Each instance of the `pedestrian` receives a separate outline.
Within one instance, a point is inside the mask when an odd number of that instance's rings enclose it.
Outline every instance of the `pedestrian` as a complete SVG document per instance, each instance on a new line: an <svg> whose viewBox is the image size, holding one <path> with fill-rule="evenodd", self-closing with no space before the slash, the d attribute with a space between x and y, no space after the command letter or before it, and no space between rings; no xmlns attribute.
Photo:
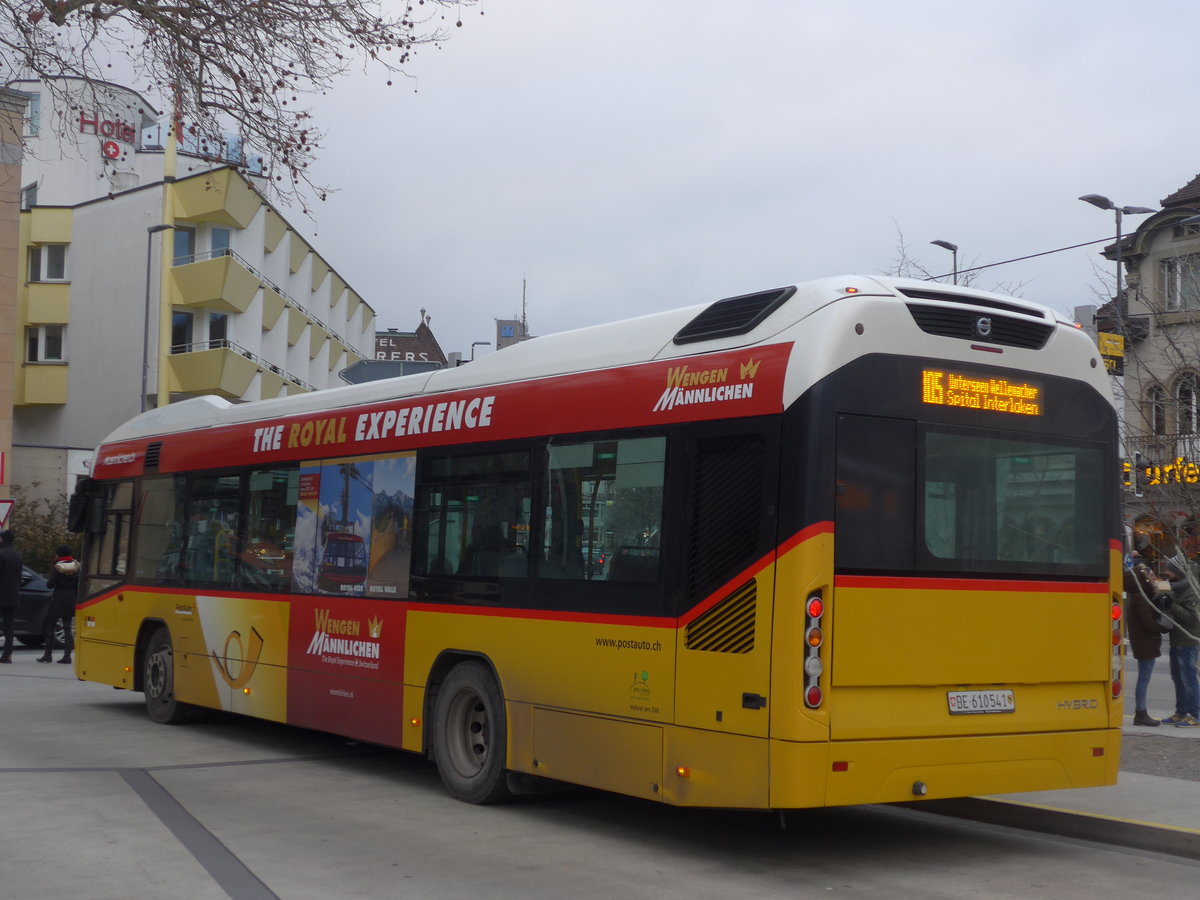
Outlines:
<svg viewBox="0 0 1200 900"><path fill-rule="evenodd" d="M1171 631L1171 626L1162 622L1162 610L1153 602L1157 592L1153 574L1135 551L1132 564L1124 573L1126 601L1126 628L1133 656L1137 663L1137 680L1135 688L1135 714L1133 722L1134 726L1158 726L1160 721L1150 716L1147 710L1147 692L1157 658L1161 656L1162 634Z"/></svg>
<svg viewBox="0 0 1200 900"><path fill-rule="evenodd" d="M71 663L73 647L73 626L78 590L80 563L74 558L68 545L60 545L57 549L57 558L46 585L52 590L51 601L44 623L44 653L37 661L47 663L52 662L56 625L61 621L64 635L64 655L57 661L64 664Z"/></svg>
<svg viewBox="0 0 1200 900"><path fill-rule="evenodd" d="M1170 648L1169 655L1171 674L1176 696L1174 714L1161 720L1179 727L1200 727L1200 676L1197 671L1197 660L1200 653L1200 599L1182 568L1183 564L1167 563L1165 574L1172 587L1172 603L1169 609L1169 616L1173 623L1170 635Z"/></svg>
<svg viewBox="0 0 1200 900"><path fill-rule="evenodd" d="M0 622L3 628L4 643L0 656L0 663L7 664L12 662L11 656L13 647L15 614L20 592L22 576L22 559L20 553L14 548L15 536L11 530L0 531Z"/></svg>

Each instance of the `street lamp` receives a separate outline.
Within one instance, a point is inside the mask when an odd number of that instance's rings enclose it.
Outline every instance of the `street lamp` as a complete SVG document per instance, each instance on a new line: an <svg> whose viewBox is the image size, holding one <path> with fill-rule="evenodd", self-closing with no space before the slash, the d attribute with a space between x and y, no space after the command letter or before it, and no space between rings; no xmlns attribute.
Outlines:
<svg viewBox="0 0 1200 900"><path fill-rule="evenodd" d="M149 323L151 308L151 265L153 234L172 229L176 226L169 224L158 224L147 227L146 295L146 306L144 318L143 339L143 359L141 383L140 411L145 413L146 409L148 384L148 355Z"/></svg>
<svg viewBox="0 0 1200 900"><path fill-rule="evenodd" d="M952 252L953 256L953 284L957 286L957 256L958 246L950 242L942 240L934 240L929 243L943 248Z"/></svg>
<svg viewBox="0 0 1200 900"><path fill-rule="evenodd" d="M1106 196L1095 194L1088 194L1077 198L1103 210L1111 210L1115 211L1116 233L1116 290L1115 297L1119 313L1123 320L1125 313L1121 308L1122 298L1122 215L1154 214L1156 210L1149 208L1137 206L1117 206Z"/></svg>
<svg viewBox="0 0 1200 900"><path fill-rule="evenodd" d="M475 361L475 346L491 346L490 342L484 341L478 341L472 343L471 348L471 361Z"/></svg>

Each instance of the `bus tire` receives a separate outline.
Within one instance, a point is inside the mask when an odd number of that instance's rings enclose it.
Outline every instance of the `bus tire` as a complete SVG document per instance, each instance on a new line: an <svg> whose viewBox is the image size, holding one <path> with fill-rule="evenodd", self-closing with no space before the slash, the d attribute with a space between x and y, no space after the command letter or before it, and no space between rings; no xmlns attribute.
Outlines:
<svg viewBox="0 0 1200 900"><path fill-rule="evenodd" d="M435 703L433 745L435 762L444 785L452 796L465 802L480 804L493 803L511 798L506 777L507 728L504 701L495 678L488 667L480 661L472 660L457 664L449 673L439 689Z"/></svg>
<svg viewBox="0 0 1200 900"><path fill-rule="evenodd" d="M168 629L160 625L150 636L145 646L143 658L143 687L146 710L152 720L161 724L180 724L190 719L190 707L176 699L174 691L174 675L173 650Z"/></svg>

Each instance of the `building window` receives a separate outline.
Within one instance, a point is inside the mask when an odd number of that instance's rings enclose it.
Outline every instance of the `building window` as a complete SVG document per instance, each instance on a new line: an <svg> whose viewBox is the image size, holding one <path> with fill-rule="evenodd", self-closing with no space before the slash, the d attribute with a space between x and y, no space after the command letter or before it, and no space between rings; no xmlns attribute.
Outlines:
<svg viewBox="0 0 1200 900"><path fill-rule="evenodd" d="M22 211L27 211L37 205L38 184L35 182L22 188L21 205Z"/></svg>
<svg viewBox="0 0 1200 900"><path fill-rule="evenodd" d="M38 136L40 129L40 114L41 110L40 93L33 93L29 100L25 122L25 136Z"/></svg>
<svg viewBox="0 0 1200 900"><path fill-rule="evenodd" d="M500 328L501 337L515 337L515 328L511 325L502 325Z"/></svg>
<svg viewBox="0 0 1200 900"><path fill-rule="evenodd" d="M176 226L174 230L174 265L184 265L195 261L196 233L194 229L180 226Z"/></svg>
<svg viewBox="0 0 1200 900"><path fill-rule="evenodd" d="M28 327L26 331L27 345L26 361L35 363L46 362L63 362L65 358L63 350L65 325L42 325Z"/></svg>
<svg viewBox="0 0 1200 900"><path fill-rule="evenodd" d="M49 244L30 248L28 257L29 271L28 280L32 282L53 281L60 281L65 279L65 257L66 245L60 244Z"/></svg>
<svg viewBox="0 0 1200 900"><path fill-rule="evenodd" d="M228 315L224 313L209 313L209 328L208 335L210 348L220 346L224 346L228 336Z"/></svg>
<svg viewBox="0 0 1200 900"><path fill-rule="evenodd" d="M1163 435L1167 433L1166 400L1162 387L1155 386L1150 389L1148 398L1151 433L1157 435Z"/></svg>
<svg viewBox="0 0 1200 900"><path fill-rule="evenodd" d="M229 255L230 250L231 234L230 229L214 227L211 233L211 257L216 257Z"/></svg>
<svg viewBox="0 0 1200 900"><path fill-rule="evenodd" d="M1200 309L1200 255L1192 254L1160 260L1162 278L1164 306L1167 311L1174 311Z"/></svg>
<svg viewBox="0 0 1200 900"><path fill-rule="evenodd" d="M1177 387L1176 394L1178 405L1178 434L1195 434L1200 420L1198 413L1198 402L1200 402L1200 382L1194 373L1186 373L1180 380Z"/></svg>
<svg viewBox="0 0 1200 900"><path fill-rule="evenodd" d="M175 311L172 317L171 353L179 353L190 352L194 333L194 315L190 312L183 312Z"/></svg>

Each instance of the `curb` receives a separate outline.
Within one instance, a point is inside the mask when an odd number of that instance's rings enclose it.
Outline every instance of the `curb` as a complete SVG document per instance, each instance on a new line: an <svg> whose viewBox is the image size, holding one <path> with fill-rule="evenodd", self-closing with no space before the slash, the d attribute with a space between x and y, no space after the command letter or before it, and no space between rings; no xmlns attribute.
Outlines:
<svg viewBox="0 0 1200 900"><path fill-rule="evenodd" d="M912 810L1072 838L1167 854L1200 861L1200 831L1161 824L1061 809L1023 802L972 797L968 798L897 804Z"/></svg>

